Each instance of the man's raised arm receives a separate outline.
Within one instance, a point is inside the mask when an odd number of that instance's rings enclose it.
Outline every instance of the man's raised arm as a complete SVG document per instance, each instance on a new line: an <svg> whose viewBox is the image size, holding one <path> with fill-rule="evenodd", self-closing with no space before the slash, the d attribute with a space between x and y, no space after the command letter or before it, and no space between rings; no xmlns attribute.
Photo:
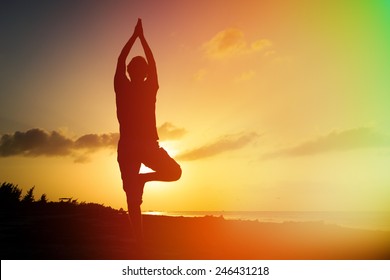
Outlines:
<svg viewBox="0 0 390 280"><path fill-rule="evenodd" d="M150 48L146 40L144 35L142 25L142 21L141 23L139 19L140 25L140 30L139 36L146 58L149 68L149 74L148 78L151 82L155 83L158 88L158 80L156 63L154 57Z"/></svg>
<svg viewBox="0 0 390 280"><path fill-rule="evenodd" d="M133 33L123 48L118 58L116 70L114 80L114 86L116 89L116 86L124 80L128 80L126 74L126 60L135 41L140 34L142 30L141 21L139 18L138 21Z"/></svg>

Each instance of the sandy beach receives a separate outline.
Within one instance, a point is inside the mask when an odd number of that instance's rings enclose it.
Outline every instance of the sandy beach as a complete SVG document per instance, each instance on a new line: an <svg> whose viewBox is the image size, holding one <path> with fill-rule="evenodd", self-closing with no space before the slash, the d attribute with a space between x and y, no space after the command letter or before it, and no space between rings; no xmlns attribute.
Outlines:
<svg viewBox="0 0 390 280"><path fill-rule="evenodd" d="M289 259L321 260L326 259L390 259L390 232L351 229L333 225L327 225L320 222L291 222L278 224L252 221L226 220L222 217L175 217L144 215L145 244L141 253L132 238L126 213L96 205L69 205L54 203L43 208L25 209L15 211L1 210L1 259L73 259L77 260L90 259L105 259L109 260L130 259L178 259L182 260L199 259Z"/></svg>

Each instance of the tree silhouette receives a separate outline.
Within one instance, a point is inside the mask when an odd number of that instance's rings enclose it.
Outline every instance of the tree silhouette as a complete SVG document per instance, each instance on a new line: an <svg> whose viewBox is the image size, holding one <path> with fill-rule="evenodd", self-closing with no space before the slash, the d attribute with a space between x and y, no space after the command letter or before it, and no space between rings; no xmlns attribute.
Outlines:
<svg viewBox="0 0 390 280"><path fill-rule="evenodd" d="M20 202L20 198L21 196L22 190L18 188L18 186L11 183L3 182L0 187L0 207L5 208L15 206Z"/></svg>
<svg viewBox="0 0 390 280"><path fill-rule="evenodd" d="M31 203L35 201L34 194L34 192L35 186L33 187L27 191L26 195L23 197L22 202L25 203Z"/></svg>
<svg viewBox="0 0 390 280"><path fill-rule="evenodd" d="M43 204L48 202L47 195L46 194L42 194L38 202Z"/></svg>

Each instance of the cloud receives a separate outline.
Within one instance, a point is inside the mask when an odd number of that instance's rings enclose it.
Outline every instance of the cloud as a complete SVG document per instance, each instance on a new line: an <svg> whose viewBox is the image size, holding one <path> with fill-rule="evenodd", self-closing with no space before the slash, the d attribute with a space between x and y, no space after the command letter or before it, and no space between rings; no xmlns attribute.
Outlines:
<svg viewBox="0 0 390 280"><path fill-rule="evenodd" d="M158 134L161 141L168 140L176 140L181 138L188 132L183 128L179 128L169 122L166 122L159 127L158 128Z"/></svg>
<svg viewBox="0 0 390 280"><path fill-rule="evenodd" d="M259 52L271 46L272 46L272 41L265 39L258 39L251 43L247 42L244 37L244 33L240 30L235 28L229 28L218 33L210 40L203 44L202 48L208 57L213 58L222 58L229 57L237 55Z"/></svg>
<svg viewBox="0 0 390 280"><path fill-rule="evenodd" d="M102 148L114 148L119 138L119 133L100 134L102 135L92 134L87 134L75 140L69 138L57 131L48 132L39 128L35 128L24 132L17 131L13 134L3 134L0 140L0 157L19 156L33 157L42 156L71 156L78 157L77 152L88 152L95 151Z"/></svg>
<svg viewBox="0 0 390 280"><path fill-rule="evenodd" d="M208 74L208 70L204 69L201 69L197 71L193 76L193 78L195 81L202 82L207 74Z"/></svg>
<svg viewBox="0 0 390 280"><path fill-rule="evenodd" d="M16 132L12 135L6 134L2 135L0 142L0 156L3 157L19 155L28 156L37 156L42 155L51 156L68 155L71 153L73 146L73 141L55 131L50 133L39 129L32 129L25 132Z"/></svg>
<svg viewBox="0 0 390 280"><path fill-rule="evenodd" d="M70 138L60 131L55 131L49 132L38 128L34 128L24 132L18 131L13 134L2 134L0 140L0 157L21 156L29 157L48 156L70 156L74 158L76 162L87 162L89 159L89 154L102 149L116 149L119 138L119 133L91 134L86 134L76 139ZM158 128L161 140L175 140L181 138L187 131L183 128L178 128L171 123L167 122Z"/></svg>
<svg viewBox="0 0 390 280"><path fill-rule="evenodd" d="M267 39L261 39L254 41L251 45L250 52L262 51L263 50L272 46L273 45L271 41Z"/></svg>
<svg viewBox="0 0 390 280"><path fill-rule="evenodd" d="M361 127L339 131L333 131L326 135L318 137L318 138L301 143L294 146L277 150L263 155L261 159L269 159L283 157L295 157L312 155L336 151L342 151L359 149L390 146L390 138L388 135L380 133L369 127Z"/></svg>
<svg viewBox="0 0 390 280"><path fill-rule="evenodd" d="M228 135L224 136L218 139L214 142L204 146L179 154L176 158L180 160L188 161L201 159L215 156L225 152L239 149L244 147L259 137L257 133L246 133L248 134Z"/></svg>
<svg viewBox="0 0 390 280"><path fill-rule="evenodd" d="M256 72L252 70L248 71L247 71L240 74L240 75L236 77L234 81L237 83L243 82L251 80L256 76Z"/></svg>
<svg viewBox="0 0 390 280"><path fill-rule="evenodd" d="M100 134L102 135L94 134L88 134L84 135L77 139L74 143L74 148L77 149L83 149L96 150L102 148L116 148L119 138L119 134L117 133L110 133L108 134Z"/></svg>

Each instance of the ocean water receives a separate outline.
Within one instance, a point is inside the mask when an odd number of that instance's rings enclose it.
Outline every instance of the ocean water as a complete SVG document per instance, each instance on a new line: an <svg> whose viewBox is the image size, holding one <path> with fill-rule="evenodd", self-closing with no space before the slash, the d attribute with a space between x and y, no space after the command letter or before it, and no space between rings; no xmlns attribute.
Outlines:
<svg viewBox="0 0 390 280"><path fill-rule="evenodd" d="M249 220L270 223L299 222L318 222L331 225L336 225L349 228L375 230L390 231L390 212L356 212L312 211L175 211L169 212L150 211L142 213L148 215L178 216L187 217L198 217L211 216L218 217L223 216L224 219L231 220Z"/></svg>

